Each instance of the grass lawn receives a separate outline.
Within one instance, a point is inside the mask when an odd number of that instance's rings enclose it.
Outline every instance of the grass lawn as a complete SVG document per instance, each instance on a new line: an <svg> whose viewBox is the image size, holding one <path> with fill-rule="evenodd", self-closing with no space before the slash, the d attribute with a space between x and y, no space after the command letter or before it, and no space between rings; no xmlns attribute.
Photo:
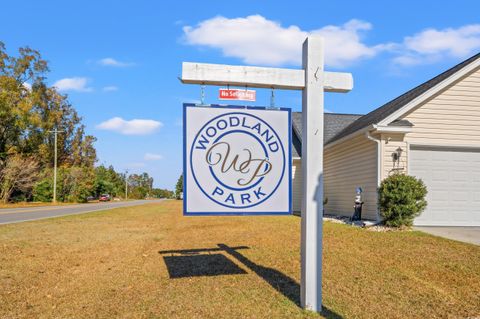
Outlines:
<svg viewBox="0 0 480 319"><path fill-rule="evenodd" d="M31 222L0 226L0 318L218 318L317 318L322 316L299 309L299 255L300 219L294 216L282 217L182 217L180 201L166 202ZM325 222L324 233L324 316L335 318L463 318L480 316L480 247L434 237L417 231L378 233Z"/></svg>
<svg viewBox="0 0 480 319"><path fill-rule="evenodd" d="M85 203L81 203L59 202L55 203L43 202L20 202L16 203L0 203L0 211L1 213L1 209L6 208L6 209L11 208L24 208L50 206L61 206L70 205L87 204ZM88 203L99 203L99 201L97 200L93 200L91 201L86 202ZM134 201L134 199L130 199L126 201Z"/></svg>
<svg viewBox="0 0 480 319"><path fill-rule="evenodd" d="M67 203L59 202L55 203L37 202L19 202L17 203L0 203L0 209L5 208L21 208L25 207L27 208L31 207L48 206L71 205L76 203Z"/></svg>

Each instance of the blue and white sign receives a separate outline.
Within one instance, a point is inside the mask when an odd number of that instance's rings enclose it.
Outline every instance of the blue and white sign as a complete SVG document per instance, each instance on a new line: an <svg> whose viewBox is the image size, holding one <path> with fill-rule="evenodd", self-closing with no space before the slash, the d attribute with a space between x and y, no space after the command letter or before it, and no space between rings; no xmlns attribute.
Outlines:
<svg viewBox="0 0 480 319"><path fill-rule="evenodd" d="M291 214L291 110L286 108L270 109L259 107L218 106L202 107L184 103L184 215L273 215Z"/></svg>

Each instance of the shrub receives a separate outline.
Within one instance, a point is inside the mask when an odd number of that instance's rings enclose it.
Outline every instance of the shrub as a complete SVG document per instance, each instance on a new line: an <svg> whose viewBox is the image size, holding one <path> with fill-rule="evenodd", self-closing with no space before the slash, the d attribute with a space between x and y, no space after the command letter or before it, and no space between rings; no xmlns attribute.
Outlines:
<svg viewBox="0 0 480 319"><path fill-rule="evenodd" d="M383 180L378 190L378 205L385 224L389 226L399 227L404 226L411 226L415 217L419 216L423 212L427 205L425 198L427 191L426 187L423 181L412 176L401 174L394 174Z"/></svg>
<svg viewBox="0 0 480 319"><path fill-rule="evenodd" d="M51 202L53 197L53 183L52 178L48 177L43 179L36 184L33 191L33 197L34 201L47 202Z"/></svg>

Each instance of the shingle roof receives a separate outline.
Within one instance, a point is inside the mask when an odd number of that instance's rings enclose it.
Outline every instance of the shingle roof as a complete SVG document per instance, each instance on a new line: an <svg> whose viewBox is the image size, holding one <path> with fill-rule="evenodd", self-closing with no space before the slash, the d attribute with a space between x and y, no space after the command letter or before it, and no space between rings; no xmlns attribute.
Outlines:
<svg viewBox="0 0 480 319"><path fill-rule="evenodd" d="M301 156L301 143L296 133L294 131L292 134L292 158L300 158Z"/></svg>
<svg viewBox="0 0 480 319"><path fill-rule="evenodd" d="M324 116L324 144L326 144L338 133L353 122L362 116L357 114L347 114L325 113ZM292 153L293 157L301 157L301 149L302 127L302 112L292 112L292 125L294 133L292 137L292 142L293 146Z"/></svg>
<svg viewBox="0 0 480 319"><path fill-rule="evenodd" d="M480 53L479 53L460 63L446 71L424 83L403 94L369 113L361 117L346 127L327 143L329 143L351 134L370 125L378 123L404 106L419 96L465 67L476 60L480 58Z"/></svg>

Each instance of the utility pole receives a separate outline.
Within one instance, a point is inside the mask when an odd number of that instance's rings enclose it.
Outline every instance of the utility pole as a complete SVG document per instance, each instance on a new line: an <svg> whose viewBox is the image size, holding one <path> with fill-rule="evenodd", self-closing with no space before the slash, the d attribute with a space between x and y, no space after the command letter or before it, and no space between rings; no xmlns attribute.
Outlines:
<svg viewBox="0 0 480 319"><path fill-rule="evenodd" d="M126 170L125 177L125 200L129 199L128 198L128 170Z"/></svg>
<svg viewBox="0 0 480 319"><path fill-rule="evenodd" d="M57 134L65 131L60 131L55 127L56 128L52 131L48 131L51 133L54 133L54 172L53 191L53 203L55 203L57 202L56 198L57 178Z"/></svg>

